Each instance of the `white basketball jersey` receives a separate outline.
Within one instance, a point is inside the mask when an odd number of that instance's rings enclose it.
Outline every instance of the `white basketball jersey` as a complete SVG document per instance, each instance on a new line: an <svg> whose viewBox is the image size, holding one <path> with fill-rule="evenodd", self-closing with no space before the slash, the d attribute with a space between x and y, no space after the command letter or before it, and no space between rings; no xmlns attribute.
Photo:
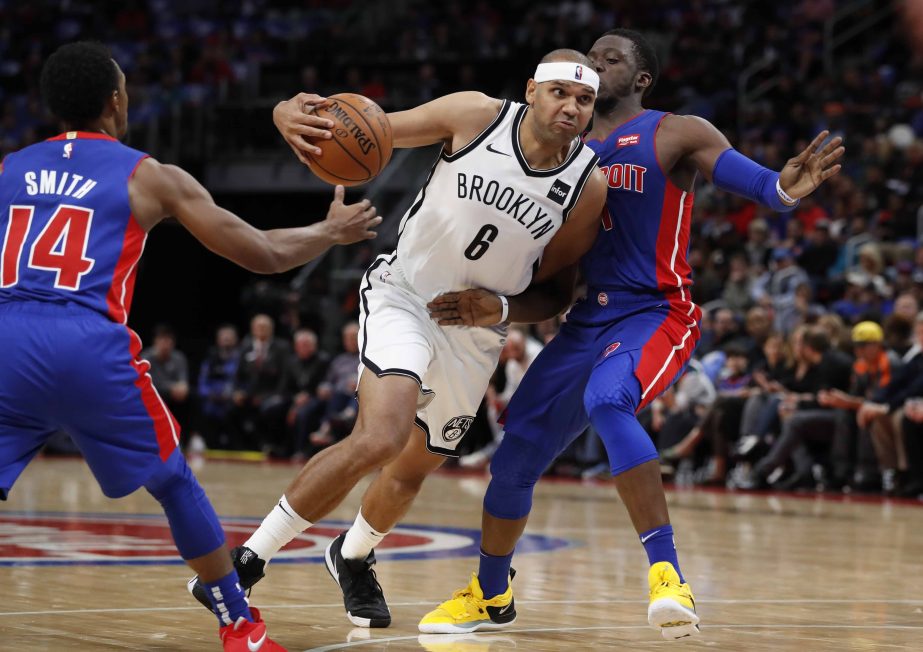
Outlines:
<svg viewBox="0 0 923 652"><path fill-rule="evenodd" d="M570 214L598 160L594 152L576 138L565 161L557 168L533 171L524 157L519 140L519 129L528 108L525 104L505 101L493 122L468 144L452 154L441 153L413 204L402 220L397 248L397 263L410 285L421 298L429 300L444 292L480 288L507 295L518 294L527 288L540 261L543 249Z"/></svg>

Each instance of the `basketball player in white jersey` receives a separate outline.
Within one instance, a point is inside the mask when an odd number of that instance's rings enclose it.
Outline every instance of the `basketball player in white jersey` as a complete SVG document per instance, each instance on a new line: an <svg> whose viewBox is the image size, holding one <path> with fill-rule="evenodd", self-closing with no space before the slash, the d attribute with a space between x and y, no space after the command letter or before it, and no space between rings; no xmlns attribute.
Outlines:
<svg viewBox="0 0 923 652"><path fill-rule="evenodd" d="M396 148L444 143L441 154L401 224L396 251L379 257L370 267L361 286L359 414L352 435L310 459L253 536L232 554L245 589L263 577L264 566L285 544L337 506L361 478L378 468L383 470L367 490L353 528L337 537L326 550L326 566L343 591L348 620L362 627L388 627L391 616L372 568L374 547L405 514L426 476L454 452L473 420L503 348L507 327L440 327L428 315L427 302L444 292L484 286L501 295L521 293L533 280L549 279L576 262L594 241L607 189L593 152L579 139L593 114L598 77L586 56L574 50L558 50L545 57L527 84L525 104L491 98L476 92L454 93L407 111L389 114ZM304 114L304 94L276 107L274 121L294 148L314 150L300 135L315 135L325 121ZM193 579L189 589L200 599L208 599Z"/></svg>

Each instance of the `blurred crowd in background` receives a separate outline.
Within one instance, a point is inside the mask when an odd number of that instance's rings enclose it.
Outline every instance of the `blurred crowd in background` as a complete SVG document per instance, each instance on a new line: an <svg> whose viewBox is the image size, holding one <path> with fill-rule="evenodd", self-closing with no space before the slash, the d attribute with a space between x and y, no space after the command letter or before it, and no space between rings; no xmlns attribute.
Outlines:
<svg viewBox="0 0 923 652"><path fill-rule="evenodd" d="M648 107L702 116L716 124L739 150L766 166L778 170L823 128L846 139L844 170L791 213L778 214L703 184L696 192L690 262L694 270L694 298L704 309L702 341L683 379L642 416L662 453L664 474L676 482L727 485L742 489L774 488L923 494L923 111L921 60L902 33L898 2L858 2L844 15L832 0L790 2L711 0L632 3L623 0L543 2L312 1L219 3L210 0L16 3L0 0L0 155L56 132L41 104L36 84L42 61L60 42L92 36L108 44L127 75L134 125L159 124L190 105L208 113L257 101L270 104L301 90L323 94L348 90L368 95L388 110L409 107L454 90L473 89L517 99L537 59L557 46L586 50L601 33L616 26L639 29L654 42L661 60L662 78L648 100ZM155 383L182 421L191 448L249 449L301 460L349 433L355 411L357 304L340 305L341 341L338 347L318 347L317 324L299 320L299 306L261 303L243 292L237 322L218 328L211 351L185 359L182 333L163 326L146 333ZM513 331L462 457L462 465L482 466L502 433L494 422L525 370L557 328L557 321ZM550 472L587 477L609 473L605 454L593 432L587 432ZM248 150L285 149L266 115L238 146ZM265 297L274 281L261 281Z"/></svg>

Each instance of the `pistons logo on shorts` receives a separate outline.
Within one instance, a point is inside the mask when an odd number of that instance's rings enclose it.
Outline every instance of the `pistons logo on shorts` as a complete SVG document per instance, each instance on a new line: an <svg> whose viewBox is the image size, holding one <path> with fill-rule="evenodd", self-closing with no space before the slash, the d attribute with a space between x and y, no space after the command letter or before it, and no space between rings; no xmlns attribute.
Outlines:
<svg viewBox="0 0 923 652"><path fill-rule="evenodd" d="M609 301L608 295L604 292L600 292L597 297L597 301L600 306L606 306Z"/></svg>
<svg viewBox="0 0 923 652"><path fill-rule="evenodd" d="M457 416L448 421L444 427L442 434L444 441L449 442L455 441L463 437L473 423L474 416Z"/></svg>
<svg viewBox="0 0 923 652"><path fill-rule="evenodd" d="M616 351L620 346L621 342L614 342L607 347L604 352L603 359L607 357L612 353Z"/></svg>

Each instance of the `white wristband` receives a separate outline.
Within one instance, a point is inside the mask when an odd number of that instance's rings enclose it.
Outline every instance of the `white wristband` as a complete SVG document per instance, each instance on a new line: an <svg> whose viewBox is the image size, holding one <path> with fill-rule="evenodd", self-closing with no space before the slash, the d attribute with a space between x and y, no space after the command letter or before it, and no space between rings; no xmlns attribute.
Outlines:
<svg viewBox="0 0 923 652"><path fill-rule="evenodd" d="M497 295L501 303L501 317L499 323L503 323L508 320L509 310L509 303L507 297L503 295Z"/></svg>
<svg viewBox="0 0 923 652"><path fill-rule="evenodd" d="M777 177L776 186L777 194L783 202L791 206L797 204L799 200L793 198L786 193L782 188L779 180Z"/></svg>

